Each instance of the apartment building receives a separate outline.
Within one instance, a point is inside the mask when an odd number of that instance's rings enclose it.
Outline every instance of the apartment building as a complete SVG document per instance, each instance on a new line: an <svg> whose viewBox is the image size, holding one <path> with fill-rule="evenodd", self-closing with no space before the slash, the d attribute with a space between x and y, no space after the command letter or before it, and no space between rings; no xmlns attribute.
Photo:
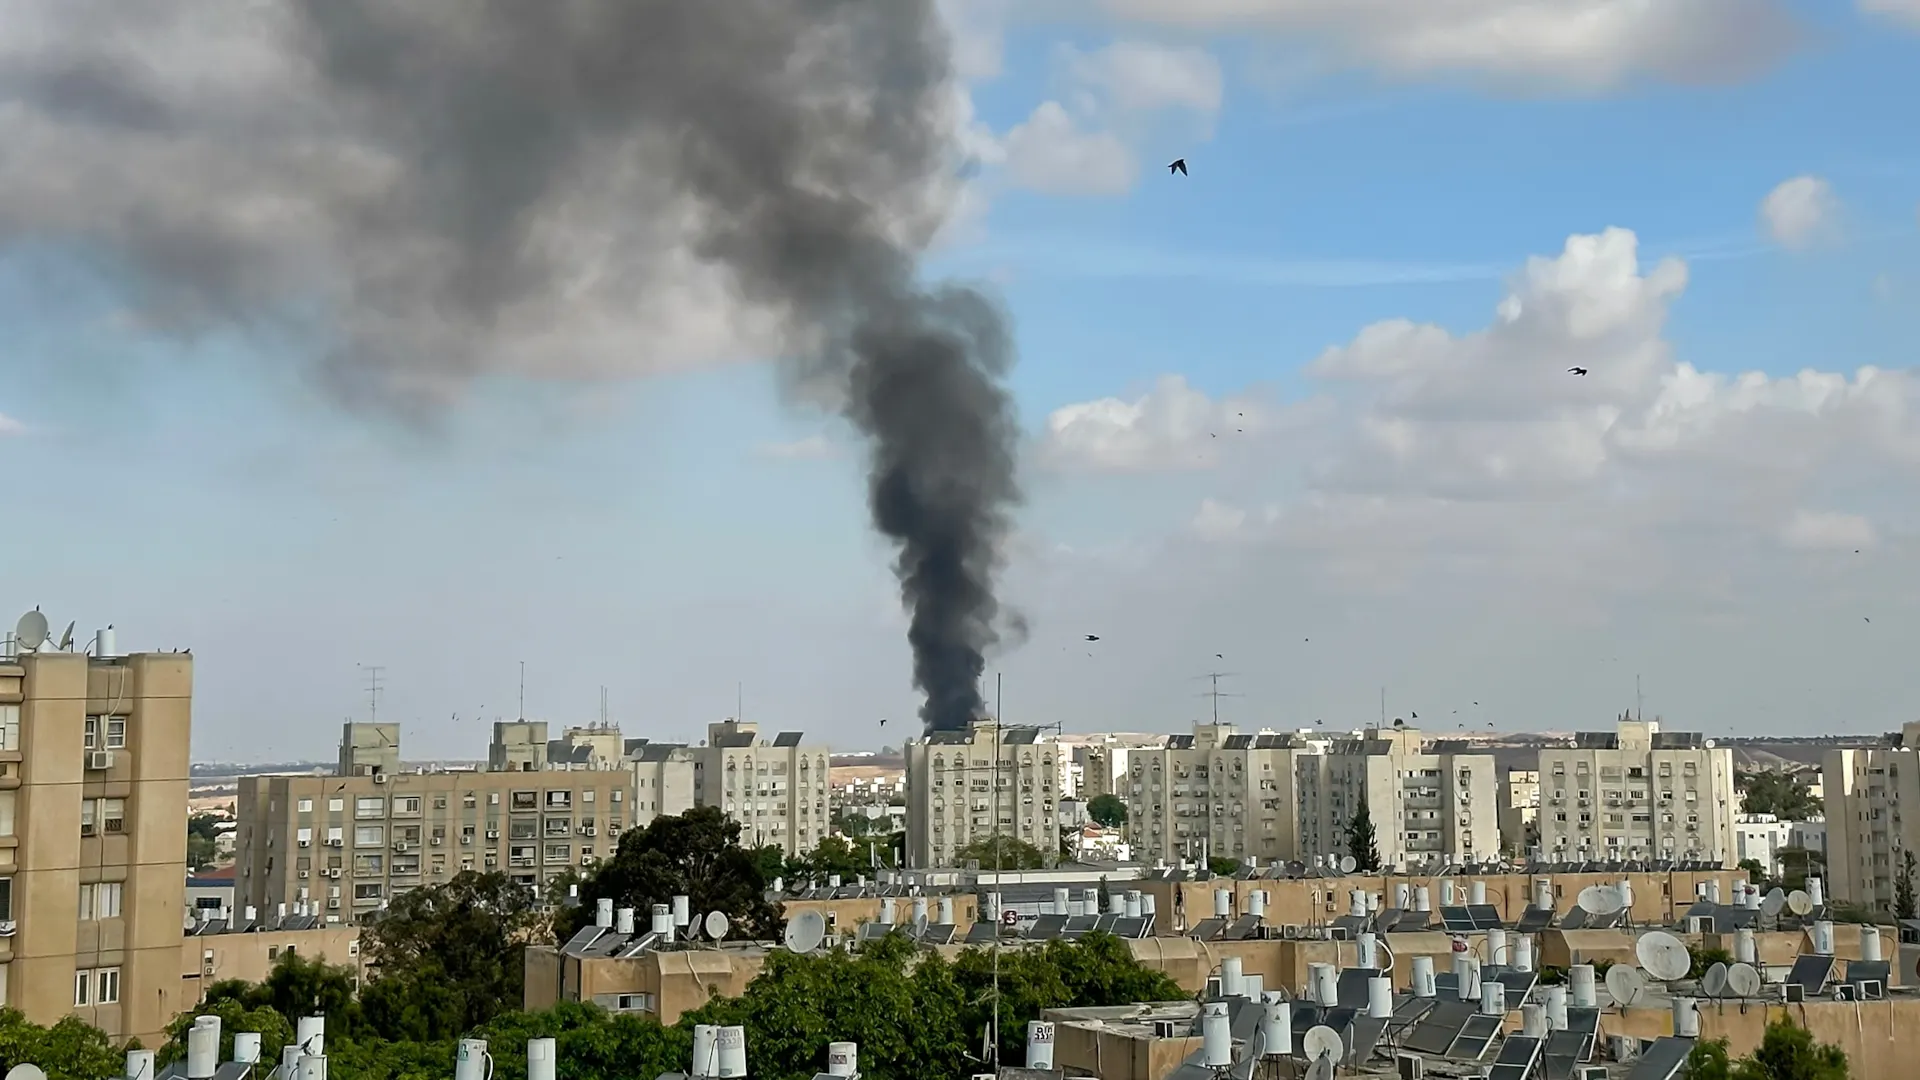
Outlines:
<svg viewBox="0 0 1920 1080"><path fill-rule="evenodd" d="M1538 813L1540 802L1539 772L1535 769L1507 769L1501 779L1499 809L1498 813L1501 848L1507 854L1518 857L1529 857L1533 849L1538 846Z"/></svg>
<svg viewBox="0 0 1920 1080"><path fill-rule="evenodd" d="M399 732L391 731L392 757L376 765L351 752L369 744L368 725L349 723L343 727L341 761L366 771L328 775L243 777L237 801L236 903L263 911L305 908L330 923L355 920L385 906L391 898L417 887L445 882L464 870L499 871L535 890L565 870L589 867L614 849L621 831L634 823L635 773L620 756L585 755L580 763L564 739L550 746L544 722L495 723L487 770L412 770L387 768L399 760ZM567 764L548 766L556 752Z"/></svg>
<svg viewBox="0 0 1920 1080"><path fill-rule="evenodd" d="M1735 861L1740 862L1751 860L1758 862L1767 874L1776 878L1784 871L1778 851L1791 846L1793 823L1769 814L1740 814L1735 817Z"/></svg>
<svg viewBox="0 0 1920 1080"><path fill-rule="evenodd" d="M696 753L685 745L651 742L645 739L627 739L624 745L625 759L634 776L634 800L630 818L632 827L643 828L660 816L678 816L695 805Z"/></svg>
<svg viewBox="0 0 1920 1080"><path fill-rule="evenodd" d="M182 1002L180 969L193 674L192 657L175 653L118 654L109 629L95 637L91 654L49 648L26 652L10 641L0 656L0 1005L20 1010L32 1022L51 1025L69 1014L100 1028L115 1041L136 1037L156 1046Z"/></svg>
<svg viewBox="0 0 1920 1080"><path fill-rule="evenodd" d="M1826 883L1829 896L1885 911L1892 910L1896 881L1903 871L1904 853L1920 851L1920 819L1912 826L1906 825L1900 807L1920 807L1920 722L1906 723L1898 734L1889 734L1880 748L1829 750L1823 760L1822 780L1825 802L1825 831Z"/></svg>
<svg viewBox="0 0 1920 1080"><path fill-rule="evenodd" d="M1325 745L1288 732L1240 733L1232 723L1195 724L1192 733L1166 736L1162 745L1126 750L1126 771L1112 784L1128 808L1127 831L1135 857L1142 859L1213 858L1277 860L1294 858L1299 849L1295 792L1297 759L1317 755Z"/></svg>
<svg viewBox="0 0 1920 1080"><path fill-rule="evenodd" d="M740 842L746 846L776 846L789 855L808 853L833 830L829 799L830 753L824 744L805 744L802 732L780 732L771 742L760 738L757 724L731 719L709 725L706 745L694 749L694 791L696 804L717 807L742 826Z"/></svg>
<svg viewBox="0 0 1920 1080"><path fill-rule="evenodd" d="M982 718L963 730L932 732L924 738L909 740L905 748L907 862L916 869L952 866L959 852L974 842L999 834L1019 839L1050 855L1058 851L1058 773L1062 748L1051 736L1035 727L1004 726L991 718Z"/></svg>
<svg viewBox="0 0 1920 1080"><path fill-rule="evenodd" d="M1494 859L1500 846L1494 757L1464 742L1442 741L1427 746L1422 733L1397 720L1391 728L1366 728L1358 737L1333 740L1324 753L1296 758L1300 857L1308 860L1349 854L1348 830L1364 798L1374 828L1378 855L1386 866L1415 866L1441 862L1476 862Z"/></svg>
<svg viewBox="0 0 1920 1080"><path fill-rule="evenodd" d="M1685 858L1731 865L1735 849L1734 820L1738 805L1734 790L1732 752L1695 733L1661 731L1659 718L1649 721L1621 715L1614 732L1578 732L1571 747L1543 748L1538 755L1541 792L1539 830L1545 858L1555 860Z"/></svg>

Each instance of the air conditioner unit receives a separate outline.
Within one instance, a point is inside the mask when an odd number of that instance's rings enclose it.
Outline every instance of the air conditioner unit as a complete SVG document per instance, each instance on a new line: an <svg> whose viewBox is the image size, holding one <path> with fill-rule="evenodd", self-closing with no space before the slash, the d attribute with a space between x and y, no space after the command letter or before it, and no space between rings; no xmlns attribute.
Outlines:
<svg viewBox="0 0 1920 1080"><path fill-rule="evenodd" d="M87 754L87 770L107 770L113 766L114 759L111 751L99 750Z"/></svg>
<svg viewBox="0 0 1920 1080"><path fill-rule="evenodd" d="M1640 1045L1640 1040L1636 1037L1625 1035L1611 1035L1608 1040L1612 1059L1616 1062L1624 1063L1634 1061L1639 1057Z"/></svg>
<svg viewBox="0 0 1920 1080"><path fill-rule="evenodd" d="M15 935L17 931L17 923L13 920L0 920L0 938L7 938Z"/></svg>
<svg viewBox="0 0 1920 1080"><path fill-rule="evenodd" d="M387 774L380 772L375 772L373 775L373 782L376 784L384 784L388 782Z"/></svg>
<svg viewBox="0 0 1920 1080"><path fill-rule="evenodd" d="M203 975L209 977L215 975L216 971L215 962L211 959L207 959L203 961Z"/></svg>
<svg viewBox="0 0 1920 1080"><path fill-rule="evenodd" d="M341 902L339 898L329 898L327 902L327 908L330 910L337 910L341 907Z"/></svg>
<svg viewBox="0 0 1920 1080"><path fill-rule="evenodd" d="M438 846L442 845L443 841L442 837L438 836L435 836L431 838L430 842L432 846Z"/></svg>
<svg viewBox="0 0 1920 1080"><path fill-rule="evenodd" d="M340 879L343 875L343 869L337 868L330 868L327 872L327 876L331 879Z"/></svg>
<svg viewBox="0 0 1920 1080"><path fill-rule="evenodd" d="M463 834L461 837L461 843L464 845L472 845L474 837L470 834Z"/></svg>
<svg viewBox="0 0 1920 1080"><path fill-rule="evenodd" d="M1784 1003L1803 1003L1805 999L1805 985L1797 983L1783 983L1781 987Z"/></svg>
<svg viewBox="0 0 1920 1080"><path fill-rule="evenodd" d="M342 848L344 841L340 838L331 838L326 841L326 846L333 848Z"/></svg>
<svg viewBox="0 0 1920 1080"><path fill-rule="evenodd" d="M1425 1059L1417 1054L1401 1053L1396 1056L1396 1069L1399 1080L1424 1080L1425 1072Z"/></svg>
<svg viewBox="0 0 1920 1080"><path fill-rule="evenodd" d="M393 850L397 853L404 853L409 850L409 846L407 842L403 841L398 841L393 844Z"/></svg>
<svg viewBox="0 0 1920 1080"><path fill-rule="evenodd" d="M310 873L308 870L298 870L298 877L301 879L305 879L309 877Z"/></svg>
<svg viewBox="0 0 1920 1080"><path fill-rule="evenodd" d="M1848 983L1839 983L1834 985L1834 994L1835 1000L1845 1002L1856 1002L1861 1000L1860 988L1854 984Z"/></svg>
<svg viewBox="0 0 1920 1080"><path fill-rule="evenodd" d="M485 835L488 840L497 840L500 838L500 834L498 830L488 830Z"/></svg>
<svg viewBox="0 0 1920 1080"><path fill-rule="evenodd" d="M1153 1033L1156 1038L1174 1038L1180 1035L1180 1025L1174 1020L1154 1020L1153 1025Z"/></svg>
<svg viewBox="0 0 1920 1080"><path fill-rule="evenodd" d="M302 848L306 848L311 846L311 839L301 839L297 841L297 845Z"/></svg>
<svg viewBox="0 0 1920 1080"><path fill-rule="evenodd" d="M1885 985L1881 980L1861 980L1858 984L1862 1000L1883 1000L1886 996Z"/></svg>

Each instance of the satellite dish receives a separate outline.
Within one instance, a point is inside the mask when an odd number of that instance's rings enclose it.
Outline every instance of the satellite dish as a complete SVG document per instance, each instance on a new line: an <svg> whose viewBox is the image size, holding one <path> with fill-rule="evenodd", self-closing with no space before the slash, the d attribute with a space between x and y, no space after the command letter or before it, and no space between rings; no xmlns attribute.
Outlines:
<svg viewBox="0 0 1920 1080"><path fill-rule="evenodd" d="M1298 860L1292 860L1286 863L1285 869L1287 874L1292 877L1300 877L1306 873L1306 864Z"/></svg>
<svg viewBox="0 0 1920 1080"><path fill-rule="evenodd" d="M1625 906L1620 892L1616 886L1606 885L1593 885L1585 888L1577 895L1576 903L1581 909L1596 915L1609 915L1622 911Z"/></svg>
<svg viewBox="0 0 1920 1080"><path fill-rule="evenodd" d="M1804 891L1796 889L1789 893L1786 899L1786 906L1795 916L1804 916L1810 914L1814 908L1810 895Z"/></svg>
<svg viewBox="0 0 1920 1080"><path fill-rule="evenodd" d="M1757 969L1748 963L1736 963L1728 968L1726 979L1727 992L1733 997L1742 998L1750 998L1758 996L1762 989L1763 980Z"/></svg>
<svg viewBox="0 0 1920 1080"><path fill-rule="evenodd" d="M706 915L704 921L704 929L708 938L717 943L723 941L729 930L729 918L723 911L716 910Z"/></svg>
<svg viewBox="0 0 1920 1080"><path fill-rule="evenodd" d="M15 637L20 648L30 651L35 650L47 640L49 632L49 626L45 615L36 609L21 616L16 625ZM31 1080L31 1078L22 1078L22 1080Z"/></svg>
<svg viewBox="0 0 1920 1080"><path fill-rule="evenodd" d="M914 920L914 935L916 938L924 936L929 923L929 918L925 915L919 915Z"/></svg>
<svg viewBox="0 0 1920 1080"><path fill-rule="evenodd" d="M1616 1004L1623 1009L1627 1008L1645 992L1645 980L1638 969L1622 964L1617 964L1608 969L1605 979L1605 984L1609 995Z"/></svg>
<svg viewBox="0 0 1920 1080"><path fill-rule="evenodd" d="M1654 979L1665 982L1685 978L1691 966L1691 958L1685 944L1671 934L1663 931L1652 931L1642 936L1636 944L1636 956L1641 967Z"/></svg>
<svg viewBox="0 0 1920 1080"><path fill-rule="evenodd" d="M783 936L783 944L789 950L796 953L808 953L819 947L825 939L826 927L824 916L817 910L804 910L788 921Z"/></svg>
<svg viewBox="0 0 1920 1080"><path fill-rule="evenodd" d="M1336 1064L1342 1060L1344 1048L1340 1035L1333 1028L1323 1025L1316 1025L1307 1031L1303 1039L1303 1052L1309 1061L1325 1060Z"/></svg>
<svg viewBox="0 0 1920 1080"><path fill-rule="evenodd" d="M1266 1033L1264 1027L1256 1028L1251 1038L1243 1044L1241 1054L1228 1071L1228 1080L1251 1080L1253 1071L1266 1054Z"/></svg>
<svg viewBox="0 0 1920 1080"><path fill-rule="evenodd" d="M1729 984L1729 966L1716 961L1705 973L1701 981L1701 990L1704 995L1711 998L1718 998L1727 996Z"/></svg>
<svg viewBox="0 0 1920 1080"><path fill-rule="evenodd" d="M1351 855L1340 857L1339 864L1339 869L1344 874L1350 874L1354 872L1358 865L1357 860Z"/></svg>
<svg viewBox="0 0 1920 1080"><path fill-rule="evenodd" d="M58 643L56 648L63 651L70 650L73 643L74 631L77 625L77 619L70 622L64 631Z"/></svg>
<svg viewBox="0 0 1920 1080"><path fill-rule="evenodd" d="M46 1074L42 1068L30 1063L23 1063L13 1066L6 1074L6 1080L47 1080Z"/></svg>
<svg viewBox="0 0 1920 1080"><path fill-rule="evenodd" d="M696 940L700 935L702 919L697 915L691 917L682 932L688 941Z"/></svg>
<svg viewBox="0 0 1920 1080"><path fill-rule="evenodd" d="M1770 918L1777 917L1787 904L1787 895L1781 888L1775 887L1763 898L1760 908L1763 916Z"/></svg>

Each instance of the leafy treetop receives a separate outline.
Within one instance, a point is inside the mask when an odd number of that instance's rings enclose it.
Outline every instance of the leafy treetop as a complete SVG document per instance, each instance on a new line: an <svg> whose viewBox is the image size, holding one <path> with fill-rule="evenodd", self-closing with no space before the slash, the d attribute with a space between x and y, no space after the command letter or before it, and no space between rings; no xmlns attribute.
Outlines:
<svg viewBox="0 0 1920 1080"><path fill-rule="evenodd" d="M557 921L556 930L565 937L591 921L598 898L613 898L616 907L633 907L644 912L654 904L670 903L674 895L687 895L694 912L724 911L742 936L769 940L780 932L780 913L765 897L770 881L757 855L739 845L741 827L715 807L696 807L678 816L657 817L643 829L625 831L613 856L600 864L581 882L580 904L567 919Z"/></svg>

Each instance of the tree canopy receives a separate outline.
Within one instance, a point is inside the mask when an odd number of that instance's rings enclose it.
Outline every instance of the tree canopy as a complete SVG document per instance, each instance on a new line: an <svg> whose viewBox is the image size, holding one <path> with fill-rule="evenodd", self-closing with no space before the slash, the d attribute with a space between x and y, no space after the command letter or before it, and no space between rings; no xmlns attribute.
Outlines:
<svg viewBox="0 0 1920 1080"><path fill-rule="evenodd" d="M1042 869L1046 864L1046 858L1042 851L1032 844L1014 837L996 833L964 846L955 853L955 863L964 866L967 862L976 860L982 869L1021 870Z"/></svg>
<svg viewBox="0 0 1920 1080"><path fill-rule="evenodd" d="M1125 824L1129 818L1126 804L1117 796L1109 793L1097 796L1088 803L1087 812L1090 819L1102 826L1115 829Z"/></svg>
<svg viewBox="0 0 1920 1080"><path fill-rule="evenodd" d="M1369 805L1362 795L1347 829L1348 852L1355 861L1357 872L1369 873L1380 869L1381 860L1377 845L1375 826L1371 819Z"/></svg>
<svg viewBox="0 0 1920 1080"><path fill-rule="evenodd" d="M1848 1058L1838 1046L1816 1042L1810 1031L1783 1015L1769 1023L1760 1045L1748 1056L1737 1060L1731 1059L1726 1038L1696 1042L1681 1073L1683 1080L1849 1080Z"/></svg>
<svg viewBox="0 0 1920 1080"><path fill-rule="evenodd" d="M1782 820L1802 821L1824 813L1823 801L1812 794L1809 786L1786 772L1767 770L1740 774L1736 779L1746 792L1742 809L1749 814L1771 814Z"/></svg>
<svg viewBox="0 0 1920 1080"><path fill-rule="evenodd" d="M644 828L625 832L613 856L598 865L581 883L580 906L556 922L556 930L563 938L591 921L598 898L613 898L616 907L633 907L644 913L654 904L669 904L674 895L687 895L694 912L724 911L743 936L773 938L780 930L780 912L765 896L770 880L756 854L739 845L741 827L715 807L696 807L680 815L657 817Z"/></svg>
<svg viewBox="0 0 1920 1080"><path fill-rule="evenodd" d="M28 1021L20 1010L0 1007L0 1075L18 1064L34 1064L44 1069L49 1080L90 1080L121 1075L124 1071L124 1055L102 1031L73 1016L63 1018L51 1026L42 1026Z"/></svg>
<svg viewBox="0 0 1920 1080"><path fill-rule="evenodd" d="M362 995L362 1010L368 1023L387 1036L426 1039L450 1037L485 1022L520 1000L524 992L524 947L547 936L545 922L530 892L501 872L482 873L467 871L442 884L411 890L394 898L387 910L363 935L368 962L376 974Z"/></svg>

